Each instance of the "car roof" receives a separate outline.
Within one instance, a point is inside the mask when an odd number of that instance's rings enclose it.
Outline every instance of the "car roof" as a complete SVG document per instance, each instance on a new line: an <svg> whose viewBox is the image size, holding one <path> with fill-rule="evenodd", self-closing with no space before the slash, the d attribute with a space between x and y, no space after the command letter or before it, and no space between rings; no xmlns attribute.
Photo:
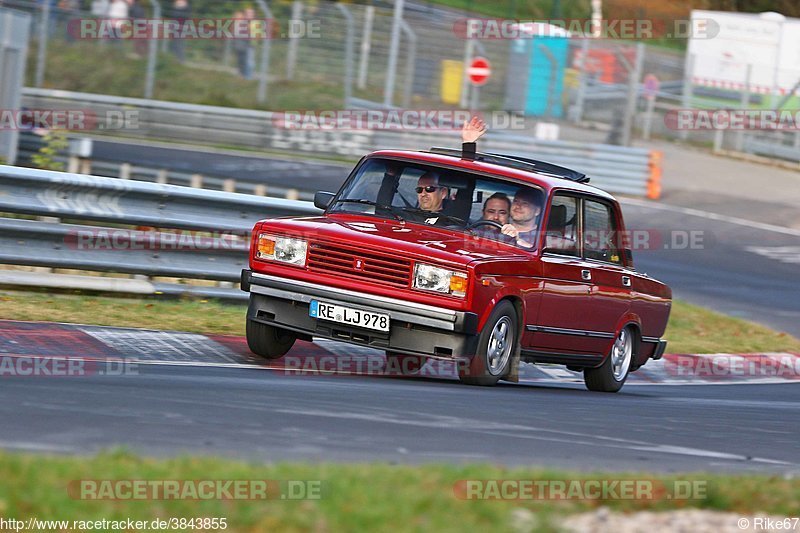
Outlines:
<svg viewBox="0 0 800 533"><path fill-rule="evenodd" d="M382 150L370 153L368 157L378 157L411 159L416 161L438 165L443 165L457 167L470 171L510 178L540 186L549 192L558 189L579 192L601 197L610 200L615 201L614 197L607 192L593 186L577 182L567 178L562 178L520 169L504 165L477 160L465 159L456 156L430 152L405 150Z"/></svg>

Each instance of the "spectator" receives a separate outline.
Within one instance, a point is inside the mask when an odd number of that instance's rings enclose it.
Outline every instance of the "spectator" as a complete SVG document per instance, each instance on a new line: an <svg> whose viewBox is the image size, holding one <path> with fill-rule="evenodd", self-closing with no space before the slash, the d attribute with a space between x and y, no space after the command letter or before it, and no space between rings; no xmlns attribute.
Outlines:
<svg viewBox="0 0 800 533"><path fill-rule="evenodd" d="M246 80L252 79L255 67L255 50L253 45L252 38L248 38L243 41L245 46L246 67L244 76ZM253 23L256 17L254 8L251 6L247 6L244 11L244 18L249 22L248 31L248 35L252 37L254 27Z"/></svg>
<svg viewBox="0 0 800 533"><path fill-rule="evenodd" d="M175 0L169 14L169 18L176 20L183 26L184 22L192 17L191 9L188 0ZM181 64L185 61L185 41L179 38L170 40L170 50Z"/></svg>
<svg viewBox="0 0 800 533"><path fill-rule="evenodd" d="M147 16L145 11L139 0L128 0L129 4L129 11L131 19L145 19ZM142 39L134 39L134 52L137 57L141 57L145 55L148 47L148 40Z"/></svg>
<svg viewBox="0 0 800 533"><path fill-rule="evenodd" d="M108 12L108 17L111 21L111 25L114 32L114 39L118 39L122 38L121 29L124 20L128 19L129 13L129 5L127 0L112 0Z"/></svg>
<svg viewBox="0 0 800 533"><path fill-rule="evenodd" d="M78 18L80 5L78 0L59 0L56 9L57 13L58 25L64 29L66 42L70 42L74 41L74 36L70 31L70 21Z"/></svg>
<svg viewBox="0 0 800 533"><path fill-rule="evenodd" d="M234 38L234 50L236 54L238 71L241 76L246 79L249 79L247 73L247 63L248 55L247 48L250 44L248 40L241 38ZM233 17L237 26L241 20L245 19L245 15L243 11L236 11L233 16Z"/></svg>
<svg viewBox="0 0 800 533"><path fill-rule="evenodd" d="M106 18L109 12L110 4L109 0L92 0L91 7L91 13L94 17L99 18Z"/></svg>

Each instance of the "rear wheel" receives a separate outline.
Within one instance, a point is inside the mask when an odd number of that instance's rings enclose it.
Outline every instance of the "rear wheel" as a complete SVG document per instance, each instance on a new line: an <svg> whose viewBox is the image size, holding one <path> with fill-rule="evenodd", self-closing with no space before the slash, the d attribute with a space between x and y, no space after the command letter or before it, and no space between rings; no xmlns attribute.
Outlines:
<svg viewBox="0 0 800 533"><path fill-rule="evenodd" d="M255 354L267 359L276 359L281 357L287 353L293 346L297 338L295 334L287 330L247 319L246 328L246 337L249 349Z"/></svg>
<svg viewBox="0 0 800 533"><path fill-rule="evenodd" d="M502 301L493 311L486 323L479 338L477 352L468 364L460 364L458 368L459 379L464 383L469 385L492 386L509 374L513 354L516 346L518 329L516 309L509 301Z"/></svg>
<svg viewBox="0 0 800 533"><path fill-rule="evenodd" d="M393 374L397 373L408 376L418 375L425 362L425 358L420 356L402 354L386 351L386 373Z"/></svg>
<svg viewBox="0 0 800 533"><path fill-rule="evenodd" d="M618 392L624 384L629 374L633 357L634 335L630 328L623 328L613 345L610 354L599 368L587 368L584 372L585 384L589 390L601 392Z"/></svg>

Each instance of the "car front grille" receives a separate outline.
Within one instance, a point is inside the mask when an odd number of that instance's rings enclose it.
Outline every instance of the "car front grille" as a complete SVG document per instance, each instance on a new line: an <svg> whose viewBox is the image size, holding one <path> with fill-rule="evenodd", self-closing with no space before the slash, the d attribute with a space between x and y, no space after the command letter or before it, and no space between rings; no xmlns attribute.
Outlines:
<svg viewBox="0 0 800 533"><path fill-rule="evenodd" d="M397 287L409 287L411 272L411 261L393 257L387 254L371 250L364 250L349 245L313 242L310 243L307 263L308 269L312 271Z"/></svg>

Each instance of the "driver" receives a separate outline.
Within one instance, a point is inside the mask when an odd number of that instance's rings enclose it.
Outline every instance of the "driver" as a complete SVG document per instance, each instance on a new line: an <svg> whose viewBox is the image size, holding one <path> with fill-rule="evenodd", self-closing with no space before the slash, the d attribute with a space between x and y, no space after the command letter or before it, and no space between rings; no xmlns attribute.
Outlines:
<svg viewBox="0 0 800 533"><path fill-rule="evenodd" d="M432 171L428 171L421 175L418 181L416 189L419 208L434 213L442 211L444 199L448 196L449 190L445 187L439 186L439 177L437 173Z"/></svg>
<svg viewBox="0 0 800 533"><path fill-rule="evenodd" d="M511 207L511 201L505 193L500 192L496 192L489 197L484 203L482 214L482 220L491 221L496 222L502 226L508 223L509 214ZM492 227L491 230L498 231L496 228Z"/></svg>

